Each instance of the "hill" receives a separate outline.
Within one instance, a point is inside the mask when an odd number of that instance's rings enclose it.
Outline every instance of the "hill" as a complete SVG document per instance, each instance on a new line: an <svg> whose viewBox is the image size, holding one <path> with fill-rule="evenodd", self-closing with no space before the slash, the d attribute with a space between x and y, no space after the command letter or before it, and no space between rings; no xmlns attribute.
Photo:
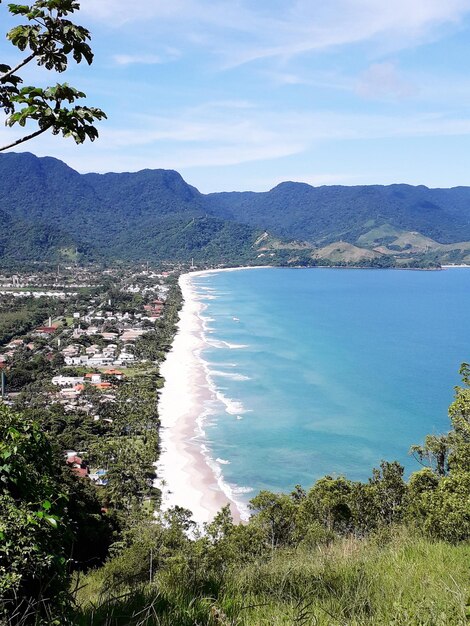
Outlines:
<svg viewBox="0 0 470 626"><path fill-rule="evenodd" d="M4 226L0 238L0 253L3 263L25 260L58 260L65 258L108 260L164 260L233 263L333 264L410 265L470 261L470 188L434 189L405 185L344 187L340 186L313 187L304 183L284 182L267 192L240 192L204 194L185 182L179 173L171 170L144 170L136 173L80 174L57 159L36 157L29 153L0 154L0 217Z"/></svg>
<svg viewBox="0 0 470 626"><path fill-rule="evenodd" d="M50 158L38 158L29 153L0 155L0 210L9 222L43 230L46 235L41 241L34 232L25 231L23 239L30 252L38 261L63 257L64 249L77 248L83 255L100 260L125 260L160 259L209 261L216 258L227 263L249 256L251 246L259 234L258 229L232 222L207 214L201 194L185 182L177 172L162 170L147 170L133 174L81 175L60 161ZM24 256L16 238L4 229L3 259L19 260Z"/></svg>
<svg viewBox="0 0 470 626"><path fill-rule="evenodd" d="M303 183L285 182L266 193L230 193L208 194L209 203L220 216L269 229L284 237L291 238L301 238L318 243L329 243L340 240L355 242L359 236L377 227L388 225L400 231L417 231L426 236L441 243L452 243L463 240L470 240L470 188L464 187L449 189L432 189L422 186L414 187L409 185L371 186L329 186L313 187Z"/></svg>

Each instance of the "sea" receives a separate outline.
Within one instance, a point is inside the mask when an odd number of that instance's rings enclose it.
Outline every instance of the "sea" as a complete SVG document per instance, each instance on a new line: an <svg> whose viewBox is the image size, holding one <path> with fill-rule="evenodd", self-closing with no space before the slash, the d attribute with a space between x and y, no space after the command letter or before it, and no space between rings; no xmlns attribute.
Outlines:
<svg viewBox="0 0 470 626"><path fill-rule="evenodd" d="M249 499L262 489L289 492L297 483L307 489L323 475L345 476L353 480L366 480L382 460L398 460L405 468L405 476L420 466L409 454L410 445L422 442L427 433L444 433L449 427L447 411L459 378L459 364L470 359L470 268L454 268L442 271L262 268L195 275L190 282L202 306L205 346L200 355L214 396L199 421L205 450L231 496L245 511Z"/></svg>

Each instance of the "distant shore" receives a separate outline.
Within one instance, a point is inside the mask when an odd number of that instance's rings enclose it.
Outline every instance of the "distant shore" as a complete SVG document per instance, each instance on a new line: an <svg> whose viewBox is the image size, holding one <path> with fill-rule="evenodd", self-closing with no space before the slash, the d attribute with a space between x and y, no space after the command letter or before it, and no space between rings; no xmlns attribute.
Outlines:
<svg viewBox="0 0 470 626"><path fill-rule="evenodd" d="M258 267L246 267L205 270L181 275L179 281L184 301L173 346L161 368L161 373L165 380L159 403L159 412L161 423L161 455L158 465L158 474L162 491L162 508L165 510L176 504L192 511L194 520L199 524L209 522L222 507L229 503L234 521L240 522L244 515L227 493L228 489L217 466L211 459L204 440L203 421L206 403L213 398L200 352L204 347L204 329L201 317L202 305L197 298L191 283L194 277L222 271L237 271L243 269L262 269Z"/></svg>

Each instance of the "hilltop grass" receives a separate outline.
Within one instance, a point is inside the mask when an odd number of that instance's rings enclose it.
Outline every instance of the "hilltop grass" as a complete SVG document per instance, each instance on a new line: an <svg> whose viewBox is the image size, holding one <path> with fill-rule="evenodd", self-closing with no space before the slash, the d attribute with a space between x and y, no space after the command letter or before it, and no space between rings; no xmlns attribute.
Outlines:
<svg viewBox="0 0 470 626"><path fill-rule="evenodd" d="M470 545L455 546L410 535L408 531L401 530L390 535L367 540L351 538L338 540L328 546L275 550L270 559L245 566L241 563L229 570L211 595L196 592L179 576L176 564L157 573L153 582L136 589L122 589L115 593L107 587L105 569L88 574L81 582L81 588L77 595L78 609L77 624L100 626L140 625L145 626L193 626L197 625L246 626L285 626L289 625L344 626L465 626L469 617L469 575ZM201 581L200 589L210 586L211 581Z"/></svg>

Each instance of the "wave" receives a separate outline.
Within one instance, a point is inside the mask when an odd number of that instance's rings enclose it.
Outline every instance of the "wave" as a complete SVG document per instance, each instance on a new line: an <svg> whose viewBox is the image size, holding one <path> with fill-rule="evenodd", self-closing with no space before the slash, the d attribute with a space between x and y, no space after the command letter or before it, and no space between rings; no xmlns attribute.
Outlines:
<svg viewBox="0 0 470 626"><path fill-rule="evenodd" d="M251 493L255 490L251 487L241 486L235 486L232 488L232 492L236 494L244 494Z"/></svg>
<svg viewBox="0 0 470 626"><path fill-rule="evenodd" d="M218 348L240 349L244 349L250 347L246 344L239 344L231 343L226 341L218 340L213 340L206 342L208 343L212 346Z"/></svg>
<svg viewBox="0 0 470 626"><path fill-rule="evenodd" d="M212 471L216 479L219 489L226 495L227 499L235 504L240 514L242 520L247 521L250 516L250 510L243 500L237 499L237 496L252 492L253 488L230 484L225 481L222 470L221 465L227 465L229 462L219 458L214 460L211 456L209 447L203 443L201 446L201 450L207 464Z"/></svg>
<svg viewBox="0 0 470 626"><path fill-rule="evenodd" d="M214 370L210 372L211 376L217 376L227 378L231 380L238 381L247 381L252 379L248 376L241 374L230 372L226 372L218 370Z"/></svg>
<svg viewBox="0 0 470 626"><path fill-rule="evenodd" d="M211 430L223 416L223 411L234 419L241 420L243 415L249 411L240 400L228 397L215 381L224 384L222 379L244 382L251 379L237 371L229 371L233 368L239 368L238 364L233 362L222 363L211 363L204 359L204 346L195 353L204 370L208 389L210 396L204 402L204 409L196 420L197 428L194 443L199 445L206 463L211 470L221 491L226 495L227 499L235 504L243 520L249 519L250 512L246 503L247 499L244 495L253 491L250 487L236 485L228 482L224 475L225 467L230 465L230 461L213 453L213 445L210 435ZM213 324L218 320L210 315L211 311L209 301L217 299L221 295L218 291L207 288L202 291L198 288L201 305L198 315L201 322L201 336L206 346L228 350L244 349L250 347L246 344L221 340L213 336ZM239 321L237 317L234 322Z"/></svg>
<svg viewBox="0 0 470 626"><path fill-rule="evenodd" d="M216 395L217 399L225 406L225 410L227 414L233 415L237 415L242 414L247 412L242 403L242 402L228 398L221 392L217 390Z"/></svg>

